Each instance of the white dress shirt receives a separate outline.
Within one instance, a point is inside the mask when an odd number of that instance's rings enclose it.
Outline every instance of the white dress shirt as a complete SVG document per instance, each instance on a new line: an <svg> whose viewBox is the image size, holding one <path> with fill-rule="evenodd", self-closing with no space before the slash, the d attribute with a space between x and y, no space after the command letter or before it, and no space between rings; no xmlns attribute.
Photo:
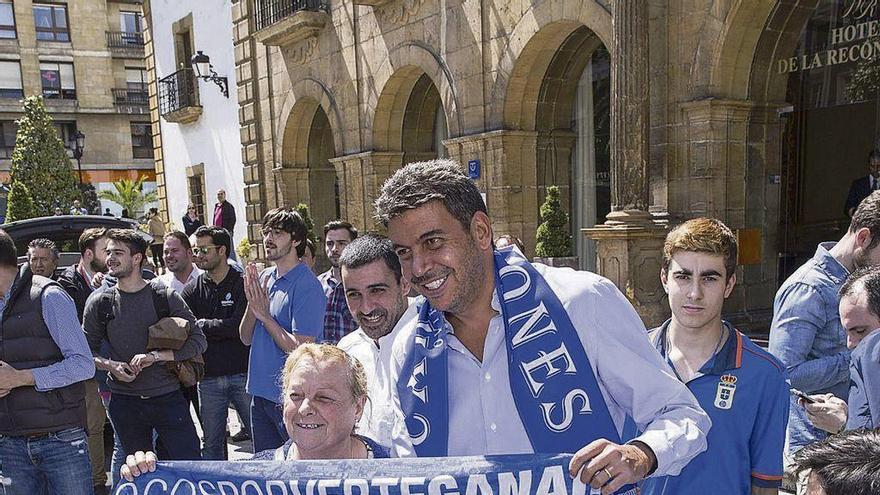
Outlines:
<svg viewBox="0 0 880 495"><path fill-rule="evenodd" d="M193 264L192 268L193 268L186 282L180 282L175 275L175 274L169 271L158 277L158 278L165 286L174 290L180 294L188 283L194 280L204 272Z"/></svg>
<svg viewBox="0 0 880 495"><path fill-rule="evenodd" d="M388 379L391 345L400 329L417 318L416 305L411 303L390 333L380 338L378 344L360 328L342 338L336 345L341 349L359 361L364 367L367 379L368 399L363 414L357 425L357 433L370 438L383 446L388 447L392 445L392 432L395 421L394 410L390 405L388 390Z"/></svg>
<svg viewBox="0 0 880 495"><path fill-rule="evenodd" d="M627 413L631 415L643 433L636 438L652 448L657 460L655 475L676 475L694 457L706 449L706 436L712 423L688 388L674 377L666 364L649 341L645 327L629 302L610 281L593 273L534 264L535 269L542 275L560 300L578 333L612 418L620 433ZM510 387L504 325L500 314L490 320L481 363L450 331L448 341L448 395L449 427L448 452L450 456L533 453L532 447L518 413ZM405 351L415 332L416 320L400 330L392 346L389 390L396 414L393 453L398 456L414 456L415 452L405 428L396 385L405 360ZM491 306L500 313L497 292Z"/></svg>

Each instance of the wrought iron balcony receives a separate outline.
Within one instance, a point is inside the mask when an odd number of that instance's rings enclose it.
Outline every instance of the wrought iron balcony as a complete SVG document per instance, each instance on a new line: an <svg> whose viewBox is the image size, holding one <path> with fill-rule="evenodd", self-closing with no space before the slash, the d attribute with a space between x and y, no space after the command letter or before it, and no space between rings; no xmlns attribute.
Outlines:
<svg viewBox="0 0 880 495"><path fill-rule="evenodd" d="M163 118L170 122L181 123L188 123L196 121L202 113L202 108L199 101L198 92L198 87L195 75L191 68L183 68L174 73L159 80L159 111Z"/></svg>
<svg viewBox="0 0 880 495"><path fill-rule="evenodd" d="M114 104L119 112L124 113L142 114L147 113L148 105L148 93L146 89L113 88L112 92Z"/></svg>
<svg viewBox="0 0 880 495"><path fill-rule="evenodd" d="M129 57L143 57L144 49L144 40L143 33L139 32L107 31L106 34L107 40L107 44L111 51L115 55L121 55Z"/></svg>
<svg viewBox="0 0 880 495"><path fill-rule="evenodd" d="M256 0L255 16L257 28L255 35L258 41L268 45L281 46L290 44L316 35L324 28L330 17L330 6L328 0Z"/></svg>

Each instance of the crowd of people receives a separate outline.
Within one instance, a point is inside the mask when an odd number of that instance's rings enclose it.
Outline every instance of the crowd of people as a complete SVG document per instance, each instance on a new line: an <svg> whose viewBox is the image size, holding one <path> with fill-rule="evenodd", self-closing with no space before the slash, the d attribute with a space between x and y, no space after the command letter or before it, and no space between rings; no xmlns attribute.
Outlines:
<svg viewBox="0 0 880 495"><path fill-rule="evenodd" d="M406 165L384 183L375 204L375 214L388 233L360 235L350 223L336 219L324 226L325 253L331 268L314 274L315 249L300 215L290 208L271 209L260 222L266 269L231 261L234 214L217 207L213 226L195 225L194 209L184 217L185 232L156 230L153 237L166 272L153 280L144 268L151 244L133 230L88 229L79 240L81 260L53 280L57 251L49 240L33 241L28 249L28 263L18 268L14 242L0 230L0 476L10 494L106 492L102 430L107 415L115 432L113 483L155 470L157 460L225 460L228 408L235 408L252 442L256 460L357 459L416 456L425 457L527 453L571 453L570 474L604 494L776 494L787 472L797 483L798 494L880 494L880 442L874 429L880 394L880 259L880 192L871 193L853 210L850 228L839 242L820 244L815 256L784 282L776 295L768 351L722 319L722 308L737 284L737 237L719 219L697 218L683 222L667 234L659 274L672 316L657 328L647 330L632 305L611 282L593 273L531 264L515 236L496 236L480 192L455 161L439 160ZM195 408L203 435L200 440L190 409Z"/></svg>

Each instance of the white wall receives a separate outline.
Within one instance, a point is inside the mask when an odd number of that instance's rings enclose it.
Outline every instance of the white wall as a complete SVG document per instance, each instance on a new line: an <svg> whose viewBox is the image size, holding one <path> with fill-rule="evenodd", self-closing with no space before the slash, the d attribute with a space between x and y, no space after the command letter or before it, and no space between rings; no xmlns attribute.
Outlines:
<svg viewBox="0 0 880 495"><path fill-rule="evenodd" d="M226 189L228 201L235 207L237 220L234 235L235 244L246 236L244 188L238 115L238 107L234 63L231 5L230 0L152 0L151 5L153 37L157 79L161 79L176 71L172 24L192 13L193 17L193 52L200 50L209 56L215 71L228 79L229 98L224 97L215 82L199 80L199 92L203 113L195 123L187 124L170 123L161 118L161 130L169 212L172 222L182 231L181 217L185 214L189 196L186 168L203 162L205 171L206 223L211 224L217 189Z"/></svg>

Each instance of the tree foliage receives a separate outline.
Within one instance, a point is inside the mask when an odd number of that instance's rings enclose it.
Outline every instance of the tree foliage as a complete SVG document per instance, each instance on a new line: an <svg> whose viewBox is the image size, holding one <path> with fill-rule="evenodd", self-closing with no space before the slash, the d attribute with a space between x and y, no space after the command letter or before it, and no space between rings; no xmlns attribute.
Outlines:
<svg viewBox="0 0 880 495"><path fill-rule="evenodd" d="M87 209L89 214L101 214L101 207L96 190L93 184L89 183L84 183L79 187L82 206Z"/></svg>
<svg viewBox="0 0 880 495"><path fill-rule="evenodd" d="M303 219L306 226L307 234L307 238L311 240L316 247L322 244L318 243L318 239L314 230L314 223L311 217L309 207L304 203L300 203L293 209L298 212Z"/></svg>
<svg viewBox="0 0 880 495"><path fill-rule="evenodd" d="M879 56L859 62L850 79L846 87L847 96L854 101L863 101L871 98L880 97L880 56Z"/></svg>
<svg viewBox="0 0 880 495"><path fill-rule="evenodd" d="M44 108L42 96L30 96L23 101L23 116L17 121L18 127L15 146L11 158L11 177L13 182L21 182L30 192L36 213L50 215L55 206L67 206L80 197L77 187L78 181L66 151L51 118Z"/></svg>
<svg viewBox="0 0 880 495"><path fill-rule="evenodd" d="M6 222L12 222L32 218L39 216L33 202L28 188L23 182L17 181L13 181L7 197L7 203Z"/></svg>
<svg viewBox="0 0 880 495"><path fill-rule="evenodd" d="M571 241L568 234L569 220L568 214L562 209L560 201L559 190L557 186L549 186L547 190L546 198L540 209L541 223L537 230L536 257L563 257L571 255Z"/></svg>
<svg viewBox="0 0 880 495"><path fill-rule="evenodd" d="M144 206L157 200L157 193L152 191L145 193L143 190L143 184L146 179L146 176L140 176L137 180L127 179L122 179L112 183L114 190L103 190L98 192L98 197L103 200L107 200L112 201L120 205L123 209L127 209L129 213L134 219L143 213Z"/></svg>

